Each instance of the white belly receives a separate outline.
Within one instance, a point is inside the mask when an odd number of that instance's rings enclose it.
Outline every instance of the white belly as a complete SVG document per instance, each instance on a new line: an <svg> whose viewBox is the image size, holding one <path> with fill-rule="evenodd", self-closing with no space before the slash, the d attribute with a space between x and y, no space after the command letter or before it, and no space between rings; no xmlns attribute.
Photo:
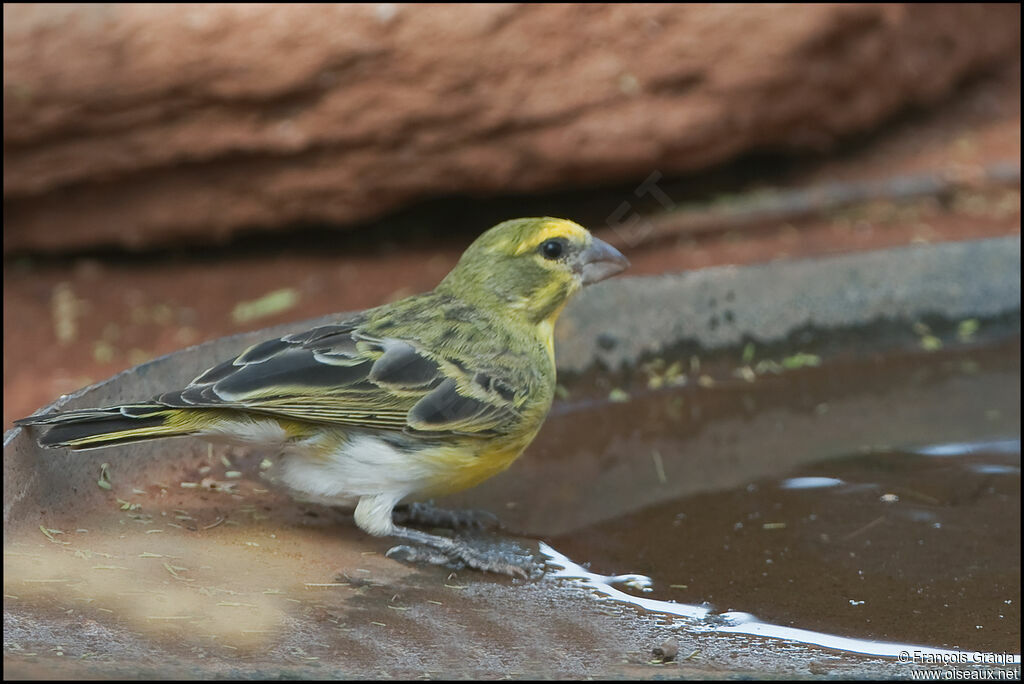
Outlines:
<svg viewBox="0 0 1024 684"><path fill-rule="evenodd" d="M282 454L281 463L275 474L280 482L306 498L330 504L353 503L363 496L384 495L395 502L425 487L436 474L430 464L377 438L367 435L356 435L332 451L323 452L313 438L288 445Z"/></svg>

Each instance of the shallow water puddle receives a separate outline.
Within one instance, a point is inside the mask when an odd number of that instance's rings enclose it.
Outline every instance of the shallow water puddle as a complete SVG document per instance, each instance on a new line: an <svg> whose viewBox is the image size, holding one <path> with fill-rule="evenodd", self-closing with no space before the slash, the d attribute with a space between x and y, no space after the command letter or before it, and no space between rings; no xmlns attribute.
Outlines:
<svg viewBox="0 0 1024 684"><path fill-rule="evenodd" d="M620 584L648 591L653 583L649 578L639 575L617 576L609 577L590 572L543 542L540 549L553 569L554 576L569 579L595 591L599 595L623 604L636 606L648 611L688 618L689 622L679 626L696 632L709 631L775 638L860 654L910 660L912 654L928 654L931 658L957 656L960 652L924 646L857 639L761 622L752 614L734 611L716 614L708 604L697 606L634 596L616 588ZM1020 654L981 652L966 653L966 660L949 662L1004 665L1009 664L1020 664Z"/></svg>
<svg viewBox="0 0 1024 684"><path fill-rule="evenodd" d="M636 394L627 402L584 401L566 406L548 423L535 449L498 485L513 494L502 517L510 528L546 540L543 549L559 576L576 577L605 597L689 619L690 628L769 636L858 653L895 657L906 648L1001 653L1020 654L1020 384L1019 341L990 348L835 363L745 382ZM639 573L643 577L607 578L617 573Z"/></svg>
<svg viewBox="0 0 1024 684"><path fill-rule="evenodd" d="M1019 649L1019 529L1020 461L1019 444L1016 453L976 451L955 459L886 450L808 465L782 480L762 479L732 490L697 495L657 505L553 540L555 547L592 561L594 566L643 571L654 579L651 596L666 600L712 603L721 610L752 612L765 621L871 639L910 641L958 649L1008 651ZM632 566L622 566L631 555L636 559ZM807 481L827 486L806 487Z"/></svg>

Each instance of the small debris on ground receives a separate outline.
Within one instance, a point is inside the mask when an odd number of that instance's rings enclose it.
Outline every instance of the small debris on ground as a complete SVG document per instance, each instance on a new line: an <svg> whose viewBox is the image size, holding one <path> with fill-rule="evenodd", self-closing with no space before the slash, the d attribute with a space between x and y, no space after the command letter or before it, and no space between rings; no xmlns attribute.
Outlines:
<svg viewBox="0 0 1024 684"><path fill-rule="evenodd" d="M674 660L678 653L678 644L675 638L668 638L660 646L656 647L652 650L652 655L662 662L670 662Z"/></svg>

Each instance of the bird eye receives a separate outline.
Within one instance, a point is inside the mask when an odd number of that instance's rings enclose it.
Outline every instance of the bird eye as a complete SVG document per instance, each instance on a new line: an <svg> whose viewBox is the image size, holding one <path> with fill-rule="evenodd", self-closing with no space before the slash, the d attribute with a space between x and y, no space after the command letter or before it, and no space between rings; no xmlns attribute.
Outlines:
<svg viewBox="0 0 1024 684"><path fill-rule="evenodd" d="M563 255L565 247L564 243L560 240L555 239L551 239L541 243L541 252L545 259L554 260L559 258Z"/></svg>

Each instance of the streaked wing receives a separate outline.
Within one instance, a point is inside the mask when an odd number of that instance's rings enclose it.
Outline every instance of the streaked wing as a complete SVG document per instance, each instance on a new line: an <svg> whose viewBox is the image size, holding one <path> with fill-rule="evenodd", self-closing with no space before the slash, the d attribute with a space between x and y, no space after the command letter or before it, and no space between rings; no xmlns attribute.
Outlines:
<svg viewBox="0 0 1024 684"><path fill-rule="evenodd" d="M301 420L399 431L485 435L501 431L502 425L518 417L517 407L524 393L517 393L512 383L488 372L474 371L461 361L421 349L416 343L392 338L377 338L361 332L359 320L322 327L262 342L201 374L183 390L158 396L156 400L168 406L232 408Z"/></svg>

